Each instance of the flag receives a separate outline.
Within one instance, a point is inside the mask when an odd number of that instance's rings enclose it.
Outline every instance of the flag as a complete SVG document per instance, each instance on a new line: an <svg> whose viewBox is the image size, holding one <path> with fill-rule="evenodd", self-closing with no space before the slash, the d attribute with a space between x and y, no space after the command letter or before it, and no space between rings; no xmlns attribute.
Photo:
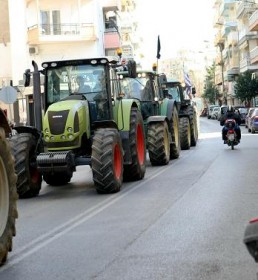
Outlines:
<svg viewBox="0 0 258 280"><path fill-rule="evenodd" d="M184 80L186 88L186 92L190 98L191 95L192 85L189 75L187 74L189 73L184 72Z"/></svg>
<svg viewBox="0 0 258 280"><path fill-rule="evenodd" d="M157 54L156 58L159 59L160 59L161 55L160 54L161 47L160 40L160 36L158 36L157 47Z"/></svg>

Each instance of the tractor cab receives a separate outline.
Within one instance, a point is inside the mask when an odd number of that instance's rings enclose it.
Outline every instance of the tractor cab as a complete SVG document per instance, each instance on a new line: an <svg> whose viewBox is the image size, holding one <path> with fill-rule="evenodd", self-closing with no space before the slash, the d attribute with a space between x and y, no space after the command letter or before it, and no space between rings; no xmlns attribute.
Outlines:
<svg viewBox="0 0 258 280"><path fill-rule="evenodd" d="M158 114L159 102L164 96L162 89L160 85L160 76L153 71L138 70L135 77L131 77L127 71L118 72L118 76L121 83L121 90L124 94L124 98L130 99L133 98L138 99L141 103L143 118L146 119L150 116Z"/></svg>
<svg viewBox="0 0 258 280"><path fill-rule="evenodd" d="M46 62L42 64L46 76L45 91L45 105L47 110L53 103L68 100L73 103L73 100L81 100L81 102L88 102L91 120L91 122L105 120L112 120L112 98L116 98L119 93L118 84L116 84L114 71L110 65L110 61L105 58L99 59L88 59L64 61L52 62Z"/></svg>

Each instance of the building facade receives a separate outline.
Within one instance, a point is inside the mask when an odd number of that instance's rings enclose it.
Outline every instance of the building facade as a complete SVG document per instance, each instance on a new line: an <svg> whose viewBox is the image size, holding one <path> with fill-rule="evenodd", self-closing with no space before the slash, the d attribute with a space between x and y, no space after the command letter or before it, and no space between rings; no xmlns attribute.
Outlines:
<svg viewBox="0 0 258 280"><path fill-rule="evenodd" d="M137 25L132 15L136 5L136 1L116 0L72 0L64 1L58 0L54 1L48 0L0 0L1 9L0 24L0 58L3 66L0 71L0 89L4 86L12 85L16 87L18 91L18 103L17 107L21 108L28 107L28 102L32 102L27 98L33 91L32 87L26 88L23 87L23 74L26 69L32 69L32 62L34 59L40 68L42 62L47 61L106 56L117 56L116 52L117 48L122 48L124 54L129 58L133 58L137 47L137 38L134 36ZM6 104L0 103L1 108L8 109L9 113L9 118L16 122L15 115L12 104Z"/></svg>
<svg viewBox="0 0 258 280"><path fill-rule="evenodd" d="M235 96L235 86L238 75L247 71L254 73L258 72L258 60L255 59L255 50L257 49L258 41L258 30L256 21L256 17L258 5L255 0L244 0L240 1L232 0L215 0L214 5L215 12L214 17L214 26L217 30L217 31L214 43L218 51L216 59L215 84L217 85L222 97L220 104L241 105L239 100Z"/></svg>

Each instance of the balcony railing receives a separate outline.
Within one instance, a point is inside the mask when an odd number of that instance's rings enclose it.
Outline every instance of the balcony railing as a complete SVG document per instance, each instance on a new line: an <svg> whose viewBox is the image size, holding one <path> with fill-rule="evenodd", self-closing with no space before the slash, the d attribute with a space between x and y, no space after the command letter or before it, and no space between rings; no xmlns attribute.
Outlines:
<svg viewBox="0 0 258 280"><path fill-rule="evenodd" d="M249 27L250 31L258 31L258 10L256 10L251 16L249 19Z"/></svg>
<svg viewBox="0 0 258 280"><path fill-rule="evenodd" d="M29 44L38 44L42 42L55 41L71 41L76 40L74 41L87 40L96 40L96 35L94 26L92 23L70 24L63 23L61 24L49 24L35 25L28 28L28 36Z"/></svg>
<svg viewBox="0 0 258 280"><path fill-rule="evenodd" d="M258 61L258 47L256 47L250 51L250 57L251 63L257 63Z"/></svg>
<svg viewBox="0 0 258 280"><path fill-rule="evenodd" d="M254 63L253 59L255 59L255 56L252 60L251 55L246 55L240 62L240 72L246 72L248 70L258 70L258 65L256 64L251 64ZM252 53L252 57L254 54L255 53ZM257 58L258 60L258 55Z"/></svg>
<svg viewBox="0 0 258 280"><path fill-rule="evenodd" d="M239 18L243 15L247 15L254 12L257 7L257 3L256 5L255 1L250 0L247 2L242 2L239 6L237 10L237 18Z"/></svg>

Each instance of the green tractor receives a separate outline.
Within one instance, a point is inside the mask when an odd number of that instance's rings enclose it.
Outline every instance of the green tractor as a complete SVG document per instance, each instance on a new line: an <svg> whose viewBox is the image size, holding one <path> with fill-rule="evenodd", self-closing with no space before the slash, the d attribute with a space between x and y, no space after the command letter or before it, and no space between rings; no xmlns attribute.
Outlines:
<svg viewBox="0 0 258 280"><path fill-rule="evenodd" d="M158 74L154 71L142 71L137 71L135 78L130 76L130 71L124 71L118 72L118 74L121 84L124 99L130 99L132 98L137 99L140 104L142 115L143 116L147 145L150 161L152 165L165 165L169 163L170 159L175 159L179 157L180 153L179 122L177 106L174 100L166 97L163 92L162 87L162 81L166 78L164 74Z"/></svg>
<svg viewBox="0 0 258 280"><path fill-rule="evenodd" d="M12 152L9 141L12 130L5 115L4 111L0 109L0 266L5 262L7 258L8 252L12 250L12 239L16 232L15 222L18 215L16 201L18 197L17 193L16 188L17 175L15 174L14 163L14 157L12 156Z"/></svg>
<svg viewBox="0 0 258 280"><path fill-rule="evenodd" d="M194 101L187 95L185 90L182 85L178 80L174 79L169 79L171 80L164 81L162 84L163 89L165 94L176 102L178 108L180 121L179 120L180 125L180 129L181 149L184 150L188 150L192 146L196 146L198 139L198 118L197 107ZM195 94L195 90L193 87L192 92L193 96Z"/></svg>
<svg viewBox="0 0 258 280"><path fill-rule="evenodd" d="M98 193L114 193L120 190L123 180L139 180L145 177L146 149L143 119L137 102L133 99L124 100L121 96L120 83L116 74L117 61L105 57L99 58L44 62L42 66L43 70L38 70L37 64L33 61L34 70L32 74L28 69L25 73L25 86L30 85L30 77L33 73L35 121L38 133L42 134L38 141L34 155L36 160L36 166L46 183L55 186L69 183L78 165L90 165L92 169L94 185ZM44 75L44 87L43 102L41 102L40 76ZM129 73L134 74L133 63Z"/></svg>

